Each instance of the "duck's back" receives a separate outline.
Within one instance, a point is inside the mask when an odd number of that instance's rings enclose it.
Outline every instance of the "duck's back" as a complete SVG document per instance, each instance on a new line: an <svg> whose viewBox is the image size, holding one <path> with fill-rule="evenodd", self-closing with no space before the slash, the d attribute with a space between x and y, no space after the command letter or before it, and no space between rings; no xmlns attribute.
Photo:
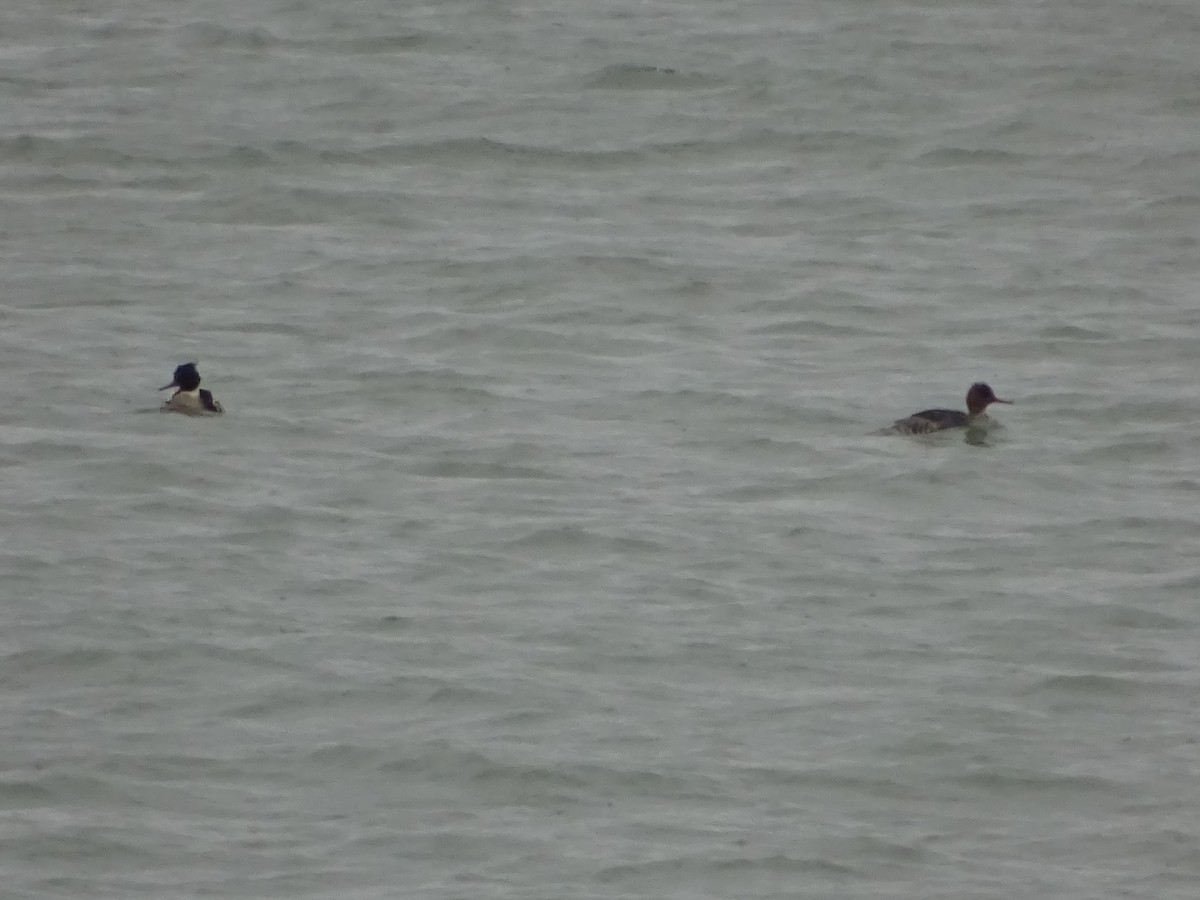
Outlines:
<svg viewBox="0 0 1200 900"><path fill-rule="evenodd" d="M222 406L207 389L197 389L193 391L178 391L169 398L164 404L164 409L178 412L193 416L219 415L223 412Z"/></svg>
<svg viewBox="0 0 1200 900"><path fill-rule="evenodd" d="M211 391L202 388L198 391L201 404L207 412L214 414L219 414L223 413L223 408L220 403L216 400Z"/></svg>
<svg viewBox="0 0 1200 900"><path fill-rule="evenodd" d="M969 417L965 412L946 409L931 409L916 413L906 418L898 420L894 423L895 430L907 434L924 434L957 427L965 427L969 425Z"/></svg>

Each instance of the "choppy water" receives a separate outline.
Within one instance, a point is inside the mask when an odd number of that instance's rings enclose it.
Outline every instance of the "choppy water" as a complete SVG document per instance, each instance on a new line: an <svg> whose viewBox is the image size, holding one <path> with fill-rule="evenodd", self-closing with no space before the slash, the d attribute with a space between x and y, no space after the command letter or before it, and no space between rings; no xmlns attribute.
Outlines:
<svg viewBox="0 0 1200 900"><path fill-rule="evenodd" d="M4 11L0 53L0 339L6 401L0 438L0 739L0 870L12 898L1014 898L1189 898L1200 892L1198 699L1200 235L1200 10L1189 0L1130 3L678 3L21 3ZM916 408L953 404L980 377L1017 401L983 445L867 434ZM193 358L229 413L220 420L144 414L177 363Z"/></svg>

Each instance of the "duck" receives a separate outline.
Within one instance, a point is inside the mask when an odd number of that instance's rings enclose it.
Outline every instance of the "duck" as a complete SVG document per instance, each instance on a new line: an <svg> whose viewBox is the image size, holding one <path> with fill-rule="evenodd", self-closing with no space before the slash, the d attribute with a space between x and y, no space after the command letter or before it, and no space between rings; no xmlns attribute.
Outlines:
<svg viewBox="0 0 1200 900"><path fill-rule="evenodd" d="M969 387L966 396L966 411L947 409L927 409L895 421L892 429L903 434L927 434L954 428L969 428L986 425L988 418L986 414L987 407L994 403L1011 405L1013 401L999 398L988 384L983 382L976 382Z"/></svg>
<svg viewBox="0 0 1200 900"><path fill-rule="evenodd" d="M200 388L201 378L195 362L187 362L176 367L172 381L158 390L177 389L164 403L163 410L179 412L192 416L209 416L222 414L224 409L209 390Z"/></svg>

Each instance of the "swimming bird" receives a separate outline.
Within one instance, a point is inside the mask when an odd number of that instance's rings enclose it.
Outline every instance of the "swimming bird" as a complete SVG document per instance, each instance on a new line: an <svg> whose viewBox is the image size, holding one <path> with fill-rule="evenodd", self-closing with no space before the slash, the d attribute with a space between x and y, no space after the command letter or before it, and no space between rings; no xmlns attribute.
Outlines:
<svg viewBox="0 0 1200 900"><path fill-rule="evenodd" d="M164 402L163 411L175 411L194 416L209 416L223 413L223 408L210 391L199 387L201 380L195 361L179 365L175 370L173 380L158 390L178 389Z"/></svg>
<svg viewBox="0 0 1200 900"><path fill-rule="evenodd" d="M987 383L978 382L971 385L966 396L967 412L947 409L930 409L915 413L908 417L896 421L893 426L893 430L906 434L926 434L952 428L967 427L982 425L987 423L986 408L993 403L1011 404L1012 401L998 398Z"/></svg>

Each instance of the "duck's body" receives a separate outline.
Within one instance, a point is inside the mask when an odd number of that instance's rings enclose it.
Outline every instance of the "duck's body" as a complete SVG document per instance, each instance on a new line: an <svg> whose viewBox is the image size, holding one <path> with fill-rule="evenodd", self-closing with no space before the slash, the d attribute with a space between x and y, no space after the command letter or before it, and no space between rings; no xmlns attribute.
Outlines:
<svg viewBox="0 0 1200 900"><path fill-rule="evenodd" d="M201 379L195 363L185 363L176 368L172 382L159 389L177 388L175 392L166 400L163 406L164 411L174 411L193 416L211 416L223 413L223 408L210 391L199 387Z"/></svg>
<svg viewBox="0 0 1200 900"><path fill-rule="evenodd" d="M926 434L953 428L967 428L985 425L987 421L986 408L992 403L1012 404L1011 400L1003 400L997 397L990 386L985 383L980 382L972 385L967 393L966 400L967 411L944 409L930 409L915 413L910 416L896 421L893 425L893 430L906 434Z"/></svg>

